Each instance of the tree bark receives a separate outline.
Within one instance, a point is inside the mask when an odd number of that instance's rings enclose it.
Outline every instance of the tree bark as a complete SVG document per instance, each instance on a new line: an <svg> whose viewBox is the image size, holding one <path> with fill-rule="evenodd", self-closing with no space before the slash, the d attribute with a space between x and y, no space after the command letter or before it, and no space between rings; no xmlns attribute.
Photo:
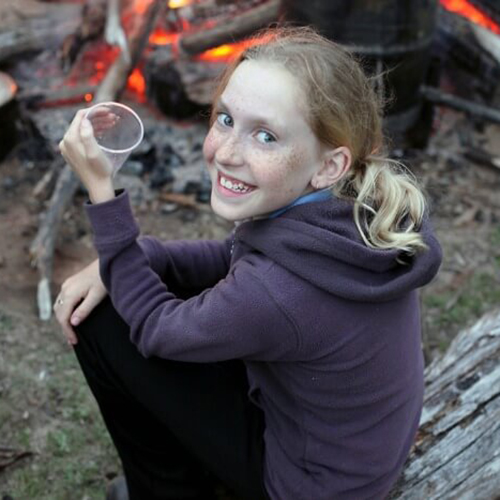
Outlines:
<svg viewBox="0 0 500 500"><path fill-rule="evenodd" d="M61 170L52 196L37 234L30 248L32 262L39 272L40 276L37 293L37 301L40 319L45 320L50 319L52 310L52 302L50 286L52 277L53 259L56 238L62 217L79 184L78 180L69 166L64 161L61 157L55 160L52 168ZM139 19L130 36L131 40L130 44L133 63L129 64L121 54L110 68L100 85L94 98L94 103L110 101L118 99L126 84L128 76L138 61L147 41L163 2L162 0L153 0L144 16L135 16Z"/></svg>
<svg viewBox="0 0 500 500"><path fill-rule="evenodd" d="M443 357L430 364L425 371L425 388L424 405L417 440L400 479L388 498L402 500L492 500L500 497L500 362L500 309L485 316L472 327L458 334Z"/></svg>

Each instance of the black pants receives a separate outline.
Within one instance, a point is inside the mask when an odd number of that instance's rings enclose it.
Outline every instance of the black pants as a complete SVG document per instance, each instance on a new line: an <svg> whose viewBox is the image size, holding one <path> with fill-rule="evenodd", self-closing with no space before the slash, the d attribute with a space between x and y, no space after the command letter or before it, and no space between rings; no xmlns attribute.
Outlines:
<svg viewBox="0 0 500 500"><path fill-rule="evenodd" d="M129 329L113 308L109 300L104 300L77 329L79 339L75 352L87 381L98 403L106 425L120 456L132 500L181 499L212 499L213 482L218 480L230 487L239 498L253 500L268 499L263 483L263 442L264 420L262 412L247 397L248 383L243 363L239 360L207 364L178 362L156 358L145 359L129 340Z"/></svg>

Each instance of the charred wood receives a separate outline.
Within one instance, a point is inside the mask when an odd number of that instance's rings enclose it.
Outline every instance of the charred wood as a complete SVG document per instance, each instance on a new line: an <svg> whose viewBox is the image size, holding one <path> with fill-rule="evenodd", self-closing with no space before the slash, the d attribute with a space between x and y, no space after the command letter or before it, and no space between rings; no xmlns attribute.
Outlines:
<svg viewBox="0 0 500 500"><path fill-rule="evenodd" d="M90 85L81 85L79 86L67 86L55 89L38 87L34 88L27 88L18 92L16 98L30 108L45 107L49 107L67 104L74 102L85 102L85 96L94 95L98 86Z"/></svg>
<svg viewBox="0 0 500 500"><path fill-rule="evenodd" d="M500 111L481 104L475 103L465 99L443 92L436 88L435 88L425 86L421 88L421 92L424 98L434 104L447 107L470 114L472 116L495 123L500 124Z"/></svg>
<svg viewBox="0 0 500 500"><path fill-rule="evenodd" d="M189 55L193 55L198 54L208 49L227 43L233 42L246 36L261 28L265 27L278 20L279 0L270 0L262 5L251 9L238 15L224 23L218 23L214 28L200 31L182 36L179 42L179 47L182 53Z"/></svg>
<svg viewBox="0 0 500 500"><path fill-rule="evenodd" d="M65 36L74 31L79 22L81 7L77 5L50 5L38 3L37 9L27 9L21 14L16 15L6 11L8 5L0 5L0 63L8 63L25 54L39 52L58 44ZM16 11L23 10L25 2L20 2ZM9 21L4 24L3 19Z"/></svg>
<svg viewBox="0 0 500 500"><path fill-rule="evenodd" d="M468 159L477 164L486 166L491 168L500 173L500 157L496 157L492 155L483 149L471 146L465 149L463 153L463 156Z"/></svg>
<svg viewBox="0 0 500 500"><path fill-rule="evenodd" d="M78 55L84 47L86 43L99 37L103 34L106 20L106 0L93 0L84 5L81 21L76 31L66 37L61 45L59 56L63 68L66 72L73 65Z"/></svg>

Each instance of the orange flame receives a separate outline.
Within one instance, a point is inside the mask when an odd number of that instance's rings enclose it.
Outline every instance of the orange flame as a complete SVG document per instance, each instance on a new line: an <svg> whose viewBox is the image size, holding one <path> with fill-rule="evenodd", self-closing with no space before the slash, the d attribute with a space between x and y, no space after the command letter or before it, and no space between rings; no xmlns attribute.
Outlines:
<svg viewBox="0 0 500 500"><path fill-rule="evenodd" d="M179 34L158 29L149 37L149 42L156 45L161 45L176 44Z"/></svg>
<svg viewBox="0 0 500 500"><path fill-rule="evenodd" d="M227 62L234 59L242 52L251 46L265 43L271 39L272 35L266 35L257 39L245 40L239 42L223 45L206 51L197 57L197 60L215 62Z"/></svg>
<svg viewBox="0 0 500 500"><path fill-rule="evenodd" d="M189 5L191 2L191 0L169 0L168 4L169 8L174 9L180 8Z"/></svg>
<svg viewBox="0 0 500 500"><path fill-rule="evenodd" d="M495 33L500 34L500 27L492 19L466 0L440 0L443 7L452 12L463 16L469 19L473 22L486 28Z"/></svg>
<svg viewBox="0 0 500 500"><path fill-rule="evenodd" d="M128 78L127 83L127 88L132 91L138 94L142 98L144 97L146 88L146 84L145 79L141 71L137 68L135 68Z"/></svg>

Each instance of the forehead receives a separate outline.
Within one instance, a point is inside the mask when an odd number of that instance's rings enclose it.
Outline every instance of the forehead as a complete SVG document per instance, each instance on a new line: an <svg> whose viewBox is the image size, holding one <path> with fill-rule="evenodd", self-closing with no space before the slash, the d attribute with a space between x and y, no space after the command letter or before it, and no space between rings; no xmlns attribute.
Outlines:
<svg viewBox="0 0 500 500"><path fill-rule="evenodd" d="M220 100L231 108L231 111L243 111L254 112L260 115L264 114L269 119L276 119L284 115L288 118L294 116L296 120L302 116L305 108L305 97L295 77L281 65L277 63L254 61L243 61L235 70L221 96Z"/></svg>

